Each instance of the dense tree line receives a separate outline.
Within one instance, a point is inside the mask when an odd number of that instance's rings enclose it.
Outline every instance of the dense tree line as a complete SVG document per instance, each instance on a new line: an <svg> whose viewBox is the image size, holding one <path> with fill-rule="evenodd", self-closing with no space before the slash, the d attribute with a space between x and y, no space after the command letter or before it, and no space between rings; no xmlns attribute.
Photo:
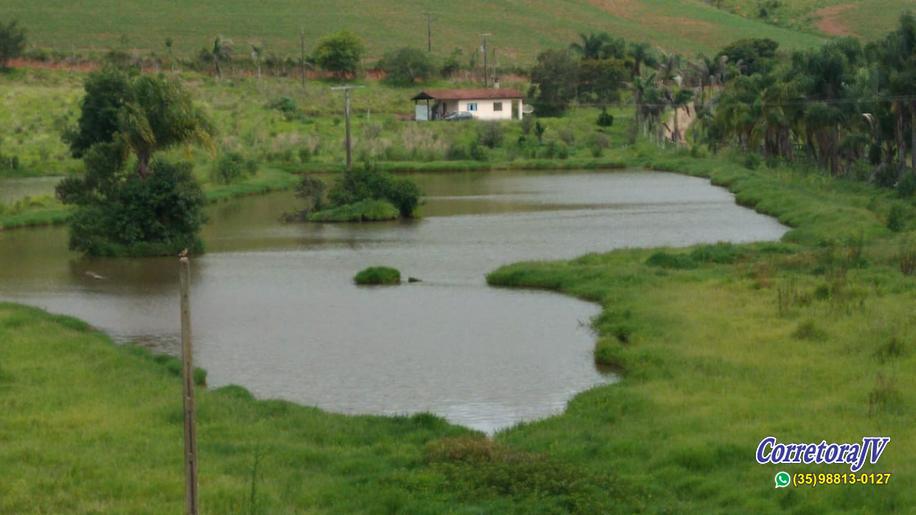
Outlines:
<svg viewBox="0 0 916 515"><path fill-rule="evenodd" d="M916 19L907 13L900 20L899 27L882 39L864 46L854 39L834 40L817 49L793 53L787 62L762 65L751 58L741 73L728 83L720 95L706 108L698 134L714 148L732 144L746 151L760 154L763 158L796 161L802 159L812 160L835 175L843 175L872 180L882 185L893 186L902 180L912 182L912 172L907 172L908 157L910 170L916 167L916 51Z"/></svg>

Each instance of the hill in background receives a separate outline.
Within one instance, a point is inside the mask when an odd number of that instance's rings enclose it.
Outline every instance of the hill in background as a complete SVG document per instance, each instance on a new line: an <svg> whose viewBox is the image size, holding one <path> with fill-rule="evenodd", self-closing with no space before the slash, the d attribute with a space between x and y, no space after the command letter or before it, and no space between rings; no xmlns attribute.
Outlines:
<svg viewBox="0 0 916 515"><path fill-rule="evenodd" d="M298 56L300 27L305 33L307 51L323 35L341 29L353 30L366 40L371 57L377 57L387 49L404 46L426 47L426 10L433 12L433 44L435 53L446 54L458 47L467 55L479 45L481 33L491 33L491 45L498 49L498 58L503 65L528 64L543 48L567 46L580 32L606 31L633 41L646 41L667 50L691 54L701 52L712 53L736 39L747 37L768 37L779 41L783 48L794 49L812 46L822 41L820 36L742 16L697 0L525 0L468 0L458 3L447 0L304 1L290 0L197 0L188 3L169 0L5 0L1 17L19 19L28 30L32 46L79 52L98 51L124 47L165 54L165 38L173 38L176 54L189 56L210 45L218 34L234 40L238 52L244 54L249 42L264 42L267 51L282 56Z"/></svg>
<svg viewBox="0 0 916 515"><path fill-rule="evenodd" d="M867 40L881 37L894 28L900 14L908 9L916 11L916 0L867 0L863 1L835 0L710 0L709 3L747 18L755 19L781 26L809 32L813 31L830 36L856 36Z"/></svg>

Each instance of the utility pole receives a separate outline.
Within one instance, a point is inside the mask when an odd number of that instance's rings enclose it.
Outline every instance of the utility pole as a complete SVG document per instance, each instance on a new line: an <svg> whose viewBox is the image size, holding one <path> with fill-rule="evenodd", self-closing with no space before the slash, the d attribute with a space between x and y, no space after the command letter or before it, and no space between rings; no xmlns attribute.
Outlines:
<svg viewBox="0 0 916 515"><path fill-rule="evenodd" d="M301 28L299 33L300 39L300 69L301 83L302 87L305 87L305 82L306 78L305 71L305 43L304 30Z"/></svg>
<svg viewBox="0 0 916 515"><path fill-rule="evenodd" d="M351 136L351 125L350 121L351 115L351 90L352 90L363 86L346 85L348 86L342 86L332 87L331 89L335 91L344 90L345 98L345 104L344 108L345 118L345 136L346 158L346 170L348 171L352 170L352 159Z"/></svg>
<svg viewBox="0 0 916 515"><path fill-rule="evenodd" d="M431 21L432 13L427 11L423 13L426 15L427 21L427 35L428 51L430 54L432 50L431 43Z"/></svg>
<svg viewBox="0 0 916 515"><path fill-rule="evenodd" d="M190 308L189 294L190 286L190 265L186 250L181 253L179 261L180 307L181 329L184 421L184 434L186 485L186 512L190 515L198 515L198 510L197 452L195 418L194 389Z"/></svg>
<svg viewBox="0 0 916 515"><path fill-rule="evenodd" d="M482 39L482 48L484 60L484 86L489 88L488 56L488 37L493 35L489 33L484 33L480 35Z"/></svg>

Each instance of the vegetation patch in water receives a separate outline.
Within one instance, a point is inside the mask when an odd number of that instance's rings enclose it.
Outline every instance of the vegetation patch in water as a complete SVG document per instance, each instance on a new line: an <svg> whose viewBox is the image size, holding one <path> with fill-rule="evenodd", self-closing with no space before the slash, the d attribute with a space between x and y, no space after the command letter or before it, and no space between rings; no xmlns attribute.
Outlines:
<svg viewBox="0 0 916 515"><path fill-rule="evenodd" d="M398 270L390 267L378 266L366 268L355 275L354 280L358 285L393 285L400 284L401 279L401 275Z"/></svg>
<svg viewBox="0 0 916 515"><path fill-rule="evenodd" d="M395 220L400 217L399 210L389 202L382 200L372 200L370 199L323 210L308 215L308 221L313 222L365 222Z"/></svg>

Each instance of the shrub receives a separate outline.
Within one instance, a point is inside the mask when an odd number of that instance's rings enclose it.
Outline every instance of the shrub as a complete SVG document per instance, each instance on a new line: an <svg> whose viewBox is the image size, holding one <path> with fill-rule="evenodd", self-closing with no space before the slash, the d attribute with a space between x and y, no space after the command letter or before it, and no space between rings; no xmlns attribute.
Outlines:
<svg viewBox="0 0 916 515"><path fill-rule="evenodd" d="M906 208L899 204L894 204L890 210L886 224L887 228L894 232L899 232L903 231L906 225Z"/></svg>
<svg viewBox="0 0 916 515"><path fill-rule="evenodd" d="M484 147L476 141L472 141L468 148L468 154L471 159L477 161L484 161L488 160L488 155Z"/></svg>
<svg viewBox="0 0 916 515"><path fill-rule="evenodd" d="M747 154L744 161L744 165L747 169L752 170L756 170L760 166L762 162L762 158L757 154L752 152Z"/></svg>
<svg viewBox="0 0 916 515"><path fill-rule="evenodd" d="M613 115L609 114L606 108L602 108L602 110L598 117L596 122L598 126L603 127L609 127L613 125L614 119Z"/></svg>
<svg viewBox="0 0 916 515"><path fill-rule="evenodd" d="M602 154L604 149L608 148L610 145L610 140L604 133L596 132L591 136L589 144L589 148L591 152L594 157L600 157Z"/></svg>
<svg viewBox="0 0 916 515"><path fill-rule="evenodd" d="M326 187L323 181L305 173L296 188L296 196L306 201L306 207L303 212L307 213L316 210L321 210L323 207L323 198Z"/></svg>
<svg viewBox="0 0 916 515"><path fill-rule="evenodd" d="M421 194L419 189L409 178L396 178L390 174L376 170L368 164L362 168L344 172L331 189L328 196L333 207L339 207L365 200L385 200L388 205L393 205L403 218L413 216L414 210L418 206Z"/></svg>
<svg viewBox="0 0 916 515"><path fill-rule="evenodd" d="M485 123L478 127L477 139L478 143L491 149L499 145L503 139L503 131L501 126L497 123Z"/></svg>
<svg viewBox="0 0 916 515"><path fill-rule="evenodd" d="M908 198L916 195L916 171L911 171L905 174L899 181L897 185L897 191L900 196L904 198Z"/></svg>
<svg viewBox="0 0 916 515"><path fill-rule="evenodd" d="M354 278L355 283L359 285L393 285L400 284L401 280L401 273L396 269L384 266L368 267L356 274Z"/></svg>
<svg viewBox="0 0 916 515"><path fill-rule="evenodd" d="M524 116L520 123L520 127L524 136L529 135L534 127L536 121L534 116Z"/></svg>
<svg viewBox="0 0 916 515"><path fill-rule="evenodd" d="M384 197L398 209L401 217L408 218L413 215L419 203L421 194L419 188L414 182L407 178L391 178L388 183Z"/></svg>
<svg viewBox="0 0 916 515"><path fill-rule="evenodd" d="M204 220L203 208L206 198L192 175L192 166L187 163L173 164L162 160L153 162L151 175L144 180L132 173L120 187L109 195L103 205L95 202L79 205L72 218L71 227L70 248L91 255L99 256L140 255L177 255L183 248L196 252L202 250L202 243L196 235Z"/></svg>
<svg viewBox="0 0 916 515"><path fill-rule="evenodd" d="M296 103L295 100L287 96L282 96L268 103L267 107L281 112L287 120L293 120L300 116L300 112Z"/></svg>
<svg viewBox="0 0 916 515"><path fill-rule="evenodd" d="M214 181L221 184L230 184L242 178L248 171L251 167L239 153L235 152L227 152L222 155L214 164L211 175Z"/></svg>
<svg viewBox="0 0 916 515"><path fill-rule="evenodd" d="M573 146L575 143L575 133L570 128L566 127L559 130L559 137L562 142L569 146Z"/></svg>
<svg viewBox="0 0 916 515"><path fill-rule="evenodd" d="M446 155L445 156L447 160L456 161L460 161L469 159L469 156L467 146L461 142L453 141L449 145L446 151Z"/></svg>

